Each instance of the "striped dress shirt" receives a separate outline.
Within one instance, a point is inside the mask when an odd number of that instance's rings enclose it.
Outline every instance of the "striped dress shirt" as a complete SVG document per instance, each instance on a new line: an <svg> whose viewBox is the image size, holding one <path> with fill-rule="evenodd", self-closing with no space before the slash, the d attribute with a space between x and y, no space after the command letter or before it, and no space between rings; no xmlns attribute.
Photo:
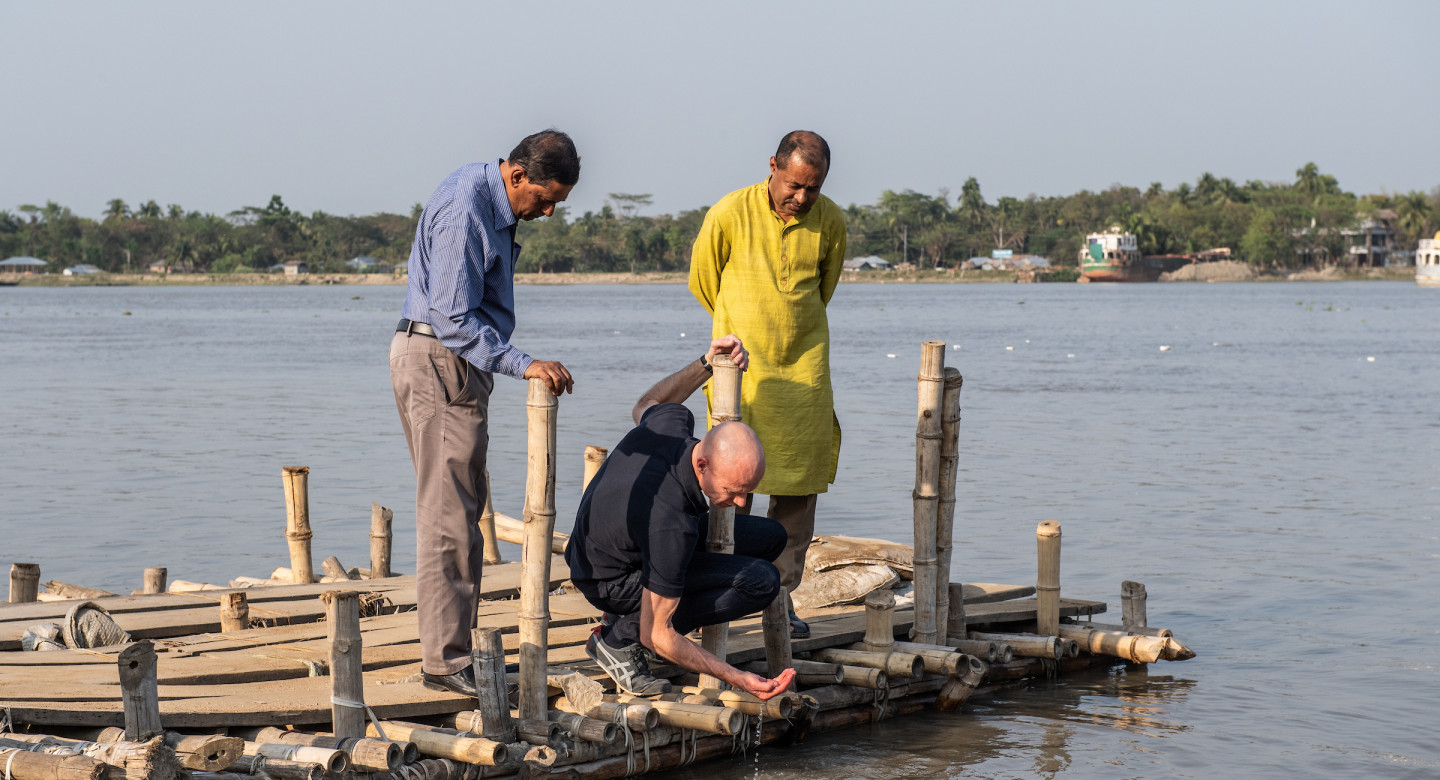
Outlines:
<svg viewBox="0 0 1440 780"><path fill-rule="evenodd" d="M402 312L404 318L429 324L443 345L481 370L522 378L533 358L508 342L515 326L513 276L520 247L514 240L516 224L497 161L468 165L452 173L437 188L422 212L408 263L409 286Z"/></svg>

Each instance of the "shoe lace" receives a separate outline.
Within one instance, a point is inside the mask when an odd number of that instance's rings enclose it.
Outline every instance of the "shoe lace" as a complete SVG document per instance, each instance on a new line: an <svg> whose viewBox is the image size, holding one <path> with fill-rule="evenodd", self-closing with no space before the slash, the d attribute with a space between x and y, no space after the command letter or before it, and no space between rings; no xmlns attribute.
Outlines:
<svg viewBox="0 0 1440 780"><path fill-rule="evenodd" d="M638 676L650 676L647 650L640 644L636 642L629 650L629 659Z"/></svg>

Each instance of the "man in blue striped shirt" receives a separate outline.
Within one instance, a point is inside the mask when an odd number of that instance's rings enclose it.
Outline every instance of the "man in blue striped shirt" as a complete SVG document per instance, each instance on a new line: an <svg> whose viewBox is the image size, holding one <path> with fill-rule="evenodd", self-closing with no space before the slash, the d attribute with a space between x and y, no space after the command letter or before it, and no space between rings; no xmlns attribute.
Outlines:
<svg viewBox="0 0 1440 780"><path fill-rule="evenodd" d="M560 362L535 359L508 342L515 326L513 276L520 246L514 242L516 222L552 215L556 204L564 201L579 178L579 157L569 136L552 129L523 138L506 160L464 166L442 181L422 212L409 262L409 288L389 354L391 382L416 473L417 599L423 682L427 687L475 696L475 683L471 667L470 634L476 622L484 544L476 522L485 504L488 403L495 372L522 379L541 378L556 395L573 390L573 378Z"/></svg>

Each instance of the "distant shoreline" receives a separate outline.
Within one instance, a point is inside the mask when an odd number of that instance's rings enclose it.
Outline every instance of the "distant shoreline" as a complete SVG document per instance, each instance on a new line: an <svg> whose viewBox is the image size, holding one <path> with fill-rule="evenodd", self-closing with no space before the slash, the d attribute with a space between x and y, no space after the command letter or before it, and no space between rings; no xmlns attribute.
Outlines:
<svg viewBox="0 0 1440 780"><path fill-rule="evenodd" d="M0 282L17 282L23 287L141 286L152 287L225 286L296 286L319 285L371 286L400 286L407 283L408 277L389 274L310 274L291 276L279 274L116 274L102 273L84 276L0 274ZM988 271L926 270L846 271L841 278L844 283L887 284L1016 283L1017 272L1005 270ZM683 272L615 273L564 272L516 274L515 283L523 285L563 285L596 284L608 285L687 284L689 275ZM1284 270L1261 273L1250 281L1414 281L1414 268L1383 268L1346 271L1336 268L1323 271ZM1046 283L1075 283L1067 280Z"/></svg>

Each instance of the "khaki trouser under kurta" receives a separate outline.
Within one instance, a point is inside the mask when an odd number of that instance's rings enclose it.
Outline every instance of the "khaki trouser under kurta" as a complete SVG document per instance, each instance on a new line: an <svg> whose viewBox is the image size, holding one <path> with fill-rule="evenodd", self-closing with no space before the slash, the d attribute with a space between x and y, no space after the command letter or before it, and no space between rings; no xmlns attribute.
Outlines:
<svg viewBox="0 0 1440 780"><path fill-rule="evenodd" d="M791 496L770 496L767 517L780 523L787 533L787 543L779 557L773 562L780 574L782 586L788 592L793 591L802 581L806 554L814 532L817 494ZM752 493L743 507L736 507L737 513L749 514L754 499Z"/></svg>
<svg viewBox="0 0 1440 780"><path fill-rule="evenodd" d="M417 603L423 672L450 675L470 665L470 631L475 627L483 560L483 539L477 524L486 499L486 454L488 443L488 403L494 377L472 366L428 335L397 333L392 340L389 356L391 378L399 413L416 472Z"/></svg>

